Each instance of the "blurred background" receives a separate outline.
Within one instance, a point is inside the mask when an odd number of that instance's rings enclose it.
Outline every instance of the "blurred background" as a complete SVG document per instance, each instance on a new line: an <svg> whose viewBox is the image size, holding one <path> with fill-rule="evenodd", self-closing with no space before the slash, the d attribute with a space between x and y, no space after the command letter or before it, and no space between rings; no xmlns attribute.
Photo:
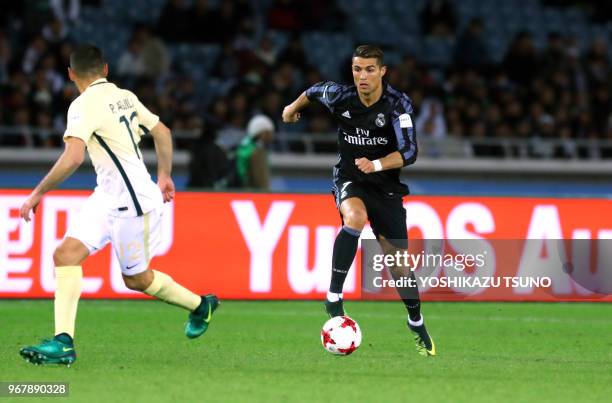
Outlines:
<svg viewBox="0 0 612 403"><path fill-rule="evenodd" d="M612 50L612 2L569 0L523 0L501 1L477 0L131 0L43 0L1 1L0 17L0 182L2 187L33 187L62 150L67 107L78 94L67 78L68 57L75 44L88 41L102 47L110 66L110 80L132 91L173 130L176 145L175 178L179 190L249 186L232 181L252 117L265 114L276 128L270 142L262 145L271 175L260 187L274 191L329 192L331 167L336 159L335 125L323 108L311 107L297 125L283 125L281 110L311 84L324 80L351 82L350 57L357 44L372 43L383 47L389 69L386 81L412 97L420 151L418 163L402 171L414 194L551 195L611 196L612 165L612 77L610 65ZM91 188L95 183L95 172L87 165L63 186L70 188ZM148 161L155 164L152 142L145 137L141 143Z"/></svg>

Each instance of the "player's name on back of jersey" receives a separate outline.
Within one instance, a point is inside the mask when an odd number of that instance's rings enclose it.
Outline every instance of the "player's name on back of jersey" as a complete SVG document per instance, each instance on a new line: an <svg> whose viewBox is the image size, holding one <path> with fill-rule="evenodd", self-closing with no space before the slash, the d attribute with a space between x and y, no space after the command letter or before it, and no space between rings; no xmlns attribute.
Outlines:
<svg viewBox="0 0 612 403"><path fill-rule="evenodd" d="M129 110L133 110L134 109L134 105L132 101L128 98L127 97L125 98L120 100L113 104L109 104L110 109L112 113L117 113Z"/></svg>

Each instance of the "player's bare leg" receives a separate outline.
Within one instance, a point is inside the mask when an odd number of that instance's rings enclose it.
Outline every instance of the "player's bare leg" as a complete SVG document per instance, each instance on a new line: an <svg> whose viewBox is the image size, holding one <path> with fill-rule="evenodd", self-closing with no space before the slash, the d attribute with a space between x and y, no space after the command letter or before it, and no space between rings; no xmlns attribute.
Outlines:
<svg viewBox="0 0 612 403"><path fill-rule="evenodd" d="M432 356L436 354L435 349L435 345L426 328L424 322L423 317L420 311L420 300L418 288L414 274L409 267L400 267L395 265L388 268L393 279L402 284L399 279L411 279L415 286L399 287L396 288L408 312L408 316L407 325L414 335L417 351L422 355ZM385 255L395 255L396 252L403 252L404 249L395 245L383 236L379 234L378 239L379 243Z"/></svg>
<svg viewBox="0 0 612 403"><path fill-rule="evenodd" d="M367 221L367 215L366 208L362 200L355 197L346 199L342 202L339 209L342 216L344 225L335 240L332 259L332 273L330 286L325 305L326 310L330 317L341 316L345 314L343 307L342 291L344 283L351 265L355 257L358 245L359 237Z"/></svg>
<svg viewBox="0 0 612 403"><path fill-rule="evenodd" d="M51 339L47 339L38 345L25 347L20 350L20 354L28 361L35 364L45 364L49 363L70 365L77 359L74 347L74 334L77 309L82 287L82 263L90 253L88 249L81 241L67 236L56 249L53 256L55 267L56 288L54 306L55 328L55 336Z"/></svg>
<svg viewBox="0 0 612 403"><path fill-rule="evenodd" d="M185 328L185 333L188 338L195 338L201 336L208 328L213 313L219 305L219 299L214 295L210 294L202 297L196 294L174 281L171 277L164 273L156 270L148 269L142 272L133 276L123 275L124 282L129 289L139 291L173 305L181 307L190 311L189 318Z"/></svg>

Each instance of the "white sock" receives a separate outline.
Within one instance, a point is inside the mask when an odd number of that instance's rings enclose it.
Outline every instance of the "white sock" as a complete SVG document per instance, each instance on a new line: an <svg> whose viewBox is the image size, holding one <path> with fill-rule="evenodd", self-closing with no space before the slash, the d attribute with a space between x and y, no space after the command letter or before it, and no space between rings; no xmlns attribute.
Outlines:
<svg viewBox="0 0 612 403"><path fill-rule="evenodd" d="M410 317L408 317L408 323L412 326L419 326L423 325L424 321L423 320L423 316L422 313L419 320L415 322L410 319Z"/></svg>
<svg viewBox="0 0 612 403"><path fill-rule="evenodd" d="M327 300L330 302L336 302L343 298L343 293L333 293L328 291L327 294Z"/></svg>

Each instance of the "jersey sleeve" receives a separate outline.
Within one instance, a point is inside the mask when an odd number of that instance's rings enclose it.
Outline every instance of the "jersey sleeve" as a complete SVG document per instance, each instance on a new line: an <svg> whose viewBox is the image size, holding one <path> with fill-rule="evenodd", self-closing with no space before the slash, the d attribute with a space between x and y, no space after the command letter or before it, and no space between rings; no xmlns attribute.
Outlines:
<svg viewBox="0 0 612 403"><path fill-rule="evenodd" d="M77 99L72 102L68 110L66 129L63 136L64 140L69 137L74 137L82 139L87 144L89 140L96 130L98 130L100 125L99 115L88 109L86 104L83 99Z"/></svg>
<svg viewBox="0 0 612 403"><path fill-rule="evenodd" d="M418 148L416 138L416 131L413 122L413 109L409 98L404 94L397 103L394 109L393 114L392 123L397 141L398 149L402 157L404 165L405 166L412 164L417 160Z"/></svg>
<svg viewBox="0 0 612 403"><path fill-rule="evenodd" d="M319 103L326 107L329 111L333 111L334 106L340 101L344 87L341 85L331 81L326 82L321 82L312 86L306 90L306 96L310 101Z"/></svg>
<svg viewBox="0 0 612 403"><path fill-rule="evenodd" d="M133 95L135 107L139 123L143 132L148 133L160 120L159 116L156 115L143 105L137 97Z"/></svg>

